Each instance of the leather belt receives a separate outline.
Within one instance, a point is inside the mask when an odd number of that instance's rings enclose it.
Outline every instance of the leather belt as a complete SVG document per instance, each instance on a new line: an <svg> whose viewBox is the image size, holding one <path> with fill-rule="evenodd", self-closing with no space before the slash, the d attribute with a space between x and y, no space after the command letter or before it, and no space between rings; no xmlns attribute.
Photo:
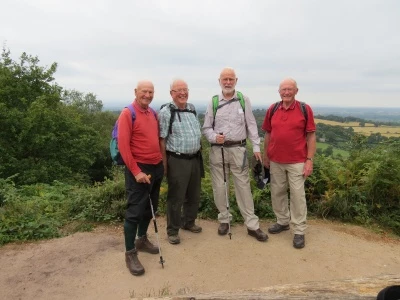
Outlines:
<svg viewBox="0 0 400 300"><path fill-rule="evenodd" d="M246 139L242 139L244 140L236 141L226 141L222 144L211 143L211 146L222 146L226 147L239 146L245 146L246 144Z"/></svg>
<svg viewBox="0 0 400 300"><path fill-rule="evenodd" d="M176 152L166 151L167 154L172 156L176 158L187 159L192 159L200 156L200 151L196 152L198 153L191 154L187 154Z"/></svg>

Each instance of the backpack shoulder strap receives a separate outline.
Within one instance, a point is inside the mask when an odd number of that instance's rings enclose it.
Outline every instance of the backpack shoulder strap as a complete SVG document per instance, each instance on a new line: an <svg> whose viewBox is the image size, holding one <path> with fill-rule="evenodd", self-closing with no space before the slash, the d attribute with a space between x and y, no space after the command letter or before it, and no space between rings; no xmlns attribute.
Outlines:
<svg viewBox="0 0 400 300"><path fill-rule="evenodd" d="M125 107L128 108L130 110L132 117L132 122L136 119L136 115L135 110L133 104L131 104Z"/></svg>
<svg viewBox="0 0 400 300"><path fill-rule="evenodd" d="M168 103L170 104L166 104L163 106L169 105L170 112L171 116L170 115L169 130L169 134L172 134L172 125L175 119L175 115L177 110L172 103Z"/></svg>
<svg viewBox="0 0 400 300"><path fill-rule="evenodd" d="M197 113L193 104L189 103L187 103L187 105L188 111L192 113L196 116L197 116Z"/></svg>
<svg viewBox="0 0 400 300"><path fill-rule="evenodd" d="M175 117L176 113L178 113L179 121L181 121L179 113L193 113L196 117L197 115L197 113L193 104L188 103L186 108L182 110L178 108L176 108L171 102L169 105L170 112L171 114L169 126L169 133L172 134L172 127L174 120L175 122ZM164 104L162 107L165 106Z"/></svg>
<svg viewBox="0 0 400 300"><path fill-rule="evenodd" d="M237 94L238 98L232 100L225 103L221 105L217 105L219 104L219 97L218 95L214 95L212 99L213 115L213 120L212 127L214 130L215 124L215 118L217 110L221 107L233 103L231 102L239 101L241 106L243 110L244 113L245 111L245 101L242 93L238 91L237 90ZM246 122L246 119L245 120Z"/></svg>
<svg viewBox="0 0 400 300"><path fill-rule="evenodd" d="M300 107L303 114L305 118L307 124L308 118L308 114L306 106L306 103L304 102L300 102Z"/></svg>
<svg viewBox="0 0 400 300"><path fill-rule="evenodd" d="M149 107L150 110L154 116L157 121L157 114L155 110L153 108Z"/></svg>
<svg viewBox="0 0 400 300"><path fill-rule="evenodd" d="M240 104L241 104L243 110L245 113L245 101L243 95L240 91L237 91L237 95L239 99Z"/></svg>
<svg viewBox="0 0 400 300"><path fill-rule="evenodd" d="M270 111L270 115L269 117L271 123L272 117L278 108L281 102L279 101L277 102L276 102L272 108L271 113Z"/></svg>
<svg viewBox="0 0 400 300"><path fill-rule="evenodd" d="M218 107L219 101L219 97L218 95L214 95L212 98L212 102L213 116L213 120L212 127L214 130L215 124L215 118Z"/></svg>
<svg viewBox="0 0 400 300"><path fill-rule="evenodd" d="M219 101L219 97L218 95L215 95L212 97L212 101L213 115L215 119L216 112L218 108Z"/></svg>

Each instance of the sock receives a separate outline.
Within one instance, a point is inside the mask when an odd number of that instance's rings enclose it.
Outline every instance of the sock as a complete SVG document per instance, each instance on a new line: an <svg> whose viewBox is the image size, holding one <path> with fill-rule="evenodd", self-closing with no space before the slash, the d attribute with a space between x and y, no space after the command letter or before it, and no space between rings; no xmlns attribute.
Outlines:
<svg viewBox="0 0 400 300"><path fill-rule="evenodd" d="M124 229L125 243L126 251L129 251L135 248L135 241L138 225L137 223L133 223L126 220L125 219L124 225Z"/></svg>
<svg viewBox="0 0 400 300"><path fill-rule="evenodd" d="M143 219L139 222L138 229L138 237L141 237L146 235L151 219Z"/></svg>

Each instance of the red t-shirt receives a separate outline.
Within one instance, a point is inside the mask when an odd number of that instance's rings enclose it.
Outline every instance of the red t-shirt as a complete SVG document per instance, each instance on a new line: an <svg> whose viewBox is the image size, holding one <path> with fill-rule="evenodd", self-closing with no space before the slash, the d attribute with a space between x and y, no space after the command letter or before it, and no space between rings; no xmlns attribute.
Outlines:
<svg viewBox="0 0 400 300"><path fill-rule="evenodd" d="M306 103L306 107L308 118L307 124L301 109L299 101L295 100L289 108L285 109L281 104L272 116L271 123L270 120L270 114L274 105L273 103L269 108L262 125L262 130L270 133L270 139L267 151L268 158L272 161L279 163L295 163L304 162L307 157L307 151L306 132L314 132L316 128L312 109Z"/></svg>
<svg viewBox="0 0 400 300"><path fill-rule="evenodd" d="M125 163L134 176L141 172L141 170L136 163L157 164L162 161L162 156L159 143L159 128L157 119L151 110L141 108L135 101L133 104L136 116L135 120L132 128L132 116L130 111L128 108L124 108L120 115L118 123L118 148Z"/></svg>

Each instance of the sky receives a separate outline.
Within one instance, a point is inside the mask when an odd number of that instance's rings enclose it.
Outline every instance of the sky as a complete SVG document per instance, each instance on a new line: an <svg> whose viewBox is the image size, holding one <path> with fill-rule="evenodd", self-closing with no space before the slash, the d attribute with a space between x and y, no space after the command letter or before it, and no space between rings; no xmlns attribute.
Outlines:
<svg viewBox="0 0 400 300"><path fill-rule="evenodd" d="M139 80L151 80L155 87L154 106L171 101L169 92L171 80L179 78L187 82L190 90L189 101L198 106L206 105L214 95L220 92L218 80L221 70L225 67L235 68L238 79L236 88L249 97L253 106L268 106L279 100L278 85L285 78L290 77L296 80L299 88L298 99L314 106L400 107L400 0L204 0L200 1L184 0L63 0L1 0L0 21L0 38L3 48L9 49L15 61L23 52L38 57L42 66L49 66L56 61L58 65L54 80L65 89L74 89L84 93L94 93L106 108L125 106L134 99L134 89Z"/></svg>

